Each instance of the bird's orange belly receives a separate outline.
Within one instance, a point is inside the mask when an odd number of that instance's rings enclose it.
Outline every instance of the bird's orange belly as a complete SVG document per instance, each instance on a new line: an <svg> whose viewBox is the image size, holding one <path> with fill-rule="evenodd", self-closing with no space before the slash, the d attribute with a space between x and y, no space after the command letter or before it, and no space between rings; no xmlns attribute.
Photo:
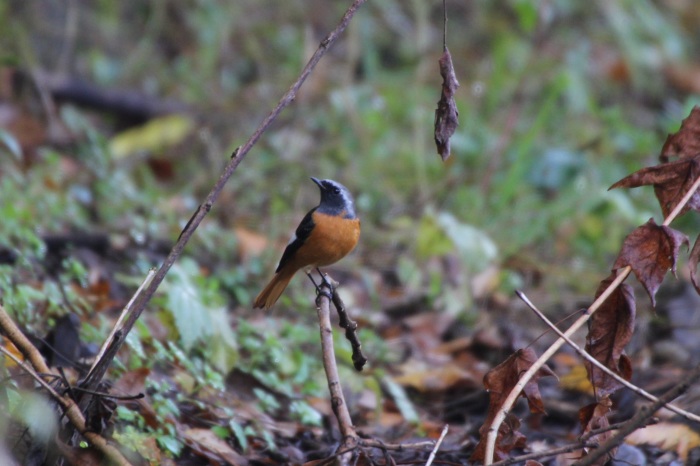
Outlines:
<svg viewBox="0 0 700 466"><path fill-rule="evenodd" d="M297 255L303 263L297 264L301 267L318 267L330 265L338 261L352 251L358 242L360 231L360 219L346 219L339 217L326 215L316 212L314 216L314 228L310 236L302 247Z"/></svg>

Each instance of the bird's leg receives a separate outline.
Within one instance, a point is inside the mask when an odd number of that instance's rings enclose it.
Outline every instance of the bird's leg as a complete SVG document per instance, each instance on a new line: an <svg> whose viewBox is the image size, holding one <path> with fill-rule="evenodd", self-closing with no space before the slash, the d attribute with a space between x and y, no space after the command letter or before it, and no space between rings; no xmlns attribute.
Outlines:
<svg viewBox="0 0 700 466"><path fill-rule="evenodd" d="M316 267L316 270L319 274L321 278L320 284L317 284L310 272L305 272L314 285L316 289L317 295L325 295L331 300L334 292L334 287L326 277L326 275L322 273L318 267ZM322 291L321 288L325 284L330 290L330 292Z"/></svg>
<svg viewBox="0 0 700 466"><path fill-rule="evenodd" d="M322 273L318 267L317 266L316 270L319 274L321 277L321 283L322 285L326 285L330 291L329 292L328 298L332 300L335 292L335 290L331 280L328 280L328 278L326 274Z"/></svg>

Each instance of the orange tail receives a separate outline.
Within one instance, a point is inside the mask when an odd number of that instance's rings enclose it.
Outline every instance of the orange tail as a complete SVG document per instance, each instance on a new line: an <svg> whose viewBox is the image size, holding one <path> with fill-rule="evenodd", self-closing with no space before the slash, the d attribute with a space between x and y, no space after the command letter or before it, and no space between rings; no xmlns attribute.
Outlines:
<svg viewBox="0 0 700 466"><path fill-rule="evenodd" d="M280 296L286 288L294 275L295 271L290 272L285 270L282 270L274 276L268 284L255 299L253 307L256 308L262 308L269 309L276 303Z"/></svg>

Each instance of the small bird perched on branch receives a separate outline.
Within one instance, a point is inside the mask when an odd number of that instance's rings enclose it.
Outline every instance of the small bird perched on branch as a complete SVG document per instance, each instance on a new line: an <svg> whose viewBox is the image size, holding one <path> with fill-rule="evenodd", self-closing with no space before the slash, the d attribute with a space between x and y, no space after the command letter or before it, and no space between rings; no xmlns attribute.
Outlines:
<svg viewBox="0 0 700 466"><path fill-rule="evenodd" d="M358 241L360 233L360 221L356 214L353 198L348 189L339 183L330 179L322 180L310 177L320 188L321 198L319 205L307 213L297 228L282 256L273 278L254 300L254 308L271 308L283 292L296 272L303 268L307 270L333 264L341 259L354 249Z"/></svg>

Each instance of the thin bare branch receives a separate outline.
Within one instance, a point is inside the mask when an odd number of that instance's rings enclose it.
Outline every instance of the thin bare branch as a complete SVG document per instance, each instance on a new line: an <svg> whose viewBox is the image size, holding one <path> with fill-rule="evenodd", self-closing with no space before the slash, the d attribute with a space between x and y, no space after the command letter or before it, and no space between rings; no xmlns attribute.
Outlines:
<svg viewBox="0 0 700 466"><path fill-rule="evenodd" d="M330 315L331 287L328 282L331 279L326 276L319 288L319 292L316 301L321 341L323 364L327 379L331 398L331 406L339 425L340 432L343 439L337 451L352 449L358 445L359 439L352 422L342 390L339 377L334 350L333 337ZM353 453L349 452L338 457L338 463L348 465Z"/></svg>
<svg viewBox="0 0 700 466"><path fill-rule="evenodd" d="M87 430L85 419L82 413L74 401L57 393L42 377L39 373L49 373L49 369L39 354L39 360L28 358L34 367L30 366L18 358L4 347L0 345L0 352L12 360L40 384L62 407L66 416L79 433L104 455L110 464L114 464L122 466L129 466L130 464L114 446L108 443L106 439L98 434ZM39 353L9 317L3 307L0 305L0 326L7 337L27 358L27 354Z"/></svg>
<svg viewBox="0 0 700 466"><path fill-rule="evenodd" d="M684 393L692 385L700 379L700 365L698 365L679 383L662 395L657 401L650 405L642 407L632 418L621 426L615 435L593 450L580 461L572 466L589 466L596 463L601 458L623 442L628 435L640 427L646 424L647 420L653 416L656 411L665 406L672 400Z"/></svg>
<svg viewBox="0 0 700 466"><path fill-rule="evenodd" d="M123 326L117 334L103 356L104 361L112 361L130 331L172 266L181 254L185 246L199 225L215 203L228 180L248 153L281 112L285 108L293 102L298 91L317 64L344 31L359 8L364 4L367 0L354 0L336 27L321 43L296 80L280 100L277 105L261 123L244 145L237 149L224 169L219 179L214 185L204 201L181 233L179 238L147 287L138 296ZM90 377L85 380L81 387L94 390L103 377L109 365L103 365L94 370Z"/></svg>
<svg viewBox="0 0 700 466"><path fill-rule="evenodd" d="M104 354L114 338L117 332L129 311L131 310L137 296L141 293L144 288L150 284L155 274L155 268L150 268L145 278L141 284L123 309L110 334L103 344L91 367L85 378L89 378L91 374L100 363Z"/></svg>
<svg viewBox="0 0 700 466"><path fill-rule="evenodd" d="M516 289L516 293L526 304L541 320L563 339L578 353L585 359L610 376L620 383L639 395L651 401L656 402L658 398L641 388L633 384L611 370L592 356L568 337L537 308L527 297L522 291ZM672 404L668 404L666 408L694 422L700 422L700 416L689 412Z"/></svg>
<svg viewBox="0 0 700 466"><path fill-rule="evenodd" d="M440 446L446 435L449 429L449 425L446 423L442 430L441 434L436 443L430 454L425 466L430 466L434 460L438 450L439 450Z"/></svg>

